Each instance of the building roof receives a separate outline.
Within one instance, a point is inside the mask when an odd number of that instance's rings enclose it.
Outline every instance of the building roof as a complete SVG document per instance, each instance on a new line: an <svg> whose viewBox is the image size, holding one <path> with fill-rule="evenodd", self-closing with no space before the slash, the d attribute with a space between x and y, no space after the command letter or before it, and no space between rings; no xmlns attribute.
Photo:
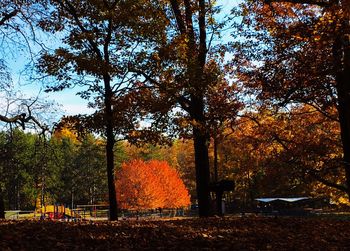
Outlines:
<svg viewBox="0 0 350 251"><path fill-rule="evenodd" d="M268 203L269 202L276 201L281 200L279 201L293 202L309 199L311 198L309 197L295 197L291 198L256 198L255 200L259 201L260 202Z"/></svg>

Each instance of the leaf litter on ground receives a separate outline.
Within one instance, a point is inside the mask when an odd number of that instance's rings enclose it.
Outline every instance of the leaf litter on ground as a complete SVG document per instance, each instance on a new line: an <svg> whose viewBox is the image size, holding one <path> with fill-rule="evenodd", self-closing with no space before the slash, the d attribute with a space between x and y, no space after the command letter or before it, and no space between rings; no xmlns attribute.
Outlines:
<svg viewBox="0 0 350 251"><path fill-rule="evenodd" d="M0 221L0 250L114 250L118 249L129 250L180 249L184 250L191 249L224 250L350 250L350 233L349 220L341 220L322 218L292 217L224 217L222 218L190 218L171 220L147 220L131 221L125 220L112 222L104 221L91 222L87 221L76 222L40 221L29 220L25 221L12 221L4 220Z"/></svg>

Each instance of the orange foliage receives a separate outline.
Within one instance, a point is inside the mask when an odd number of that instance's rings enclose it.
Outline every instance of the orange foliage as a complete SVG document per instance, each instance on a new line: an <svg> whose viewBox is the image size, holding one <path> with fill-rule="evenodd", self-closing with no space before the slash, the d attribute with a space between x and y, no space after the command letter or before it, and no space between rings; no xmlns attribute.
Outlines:
<svg viewBox="0 0 350 251"><path fill-rule="evenodd" d="M117 187L117 199L119 203L119 207L123 209L135 209L168 208L177 208L187 206L190 204L190 198L187 190L176 170L170 167L167 162L154 160L147 162L140 160L134 160L128 163L124 163L118 172Z"/></svg>
<svg viewBox="0 0 350 251"><path fill-rule="evenodd" d="M219 148L220 159L219 176L228 177L236 180L236 188L235 193L242 198L248 194L252 202L256 197L305 195L309 196L323 196L330 197L334 201L342 202L341 197L345 195L341 190L335 191L334 184L339 186L345 183L345 174L342 170L341 162L342 154L339 123L330 117L336 117L336 108L330 108L326 111L330 116L325 116L312 106L292 106L288 112L261 109L258 113L246 113L239 119L234 132L226 137Z"/></svg>

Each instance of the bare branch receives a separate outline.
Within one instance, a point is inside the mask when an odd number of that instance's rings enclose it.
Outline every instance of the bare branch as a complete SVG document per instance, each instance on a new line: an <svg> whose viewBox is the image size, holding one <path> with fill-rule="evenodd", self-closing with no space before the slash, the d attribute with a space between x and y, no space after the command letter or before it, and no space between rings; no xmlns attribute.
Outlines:
<svg viewBox="0 0 350 251"><path fill-rule="evenodd" d="M200 1L199 2L199 15L198 19L199 23L199 41L199 58L198 58L201 68L203 69L206 62L206 57L207 53L206 42L207 37L206 30L206 26L205 17L206 13L205 2L206 1L202 0Z"/></svg>
<svg viewBox="0 0 350 251"><path fill-rule="evenodd" d="M179 30L181 34L185 34L186 32L186 30L182 15L180 10L179 5L177 0L173 0L169 1L171 2L172 9L174 13L177 23Z"/></svg>
<svg viewBox="0 0 350 251"><path fill-rule="evenodd" d="M9 117L1 115L0 116L0 121L7 123L19 123L22 127L23 129L24 127L24 121L26 117L26 115L27 114L23 113L22 114L14 116L15 117Z"/></svg>
<svg viewBox="0 0 350 251"><path fill-rule="evenodd" d="M4 14L2 18L0 20L0 26L4 25L7 21L15 16L16 16L19 11L20 10L16 9L12 11L12 12Z"/></svg>

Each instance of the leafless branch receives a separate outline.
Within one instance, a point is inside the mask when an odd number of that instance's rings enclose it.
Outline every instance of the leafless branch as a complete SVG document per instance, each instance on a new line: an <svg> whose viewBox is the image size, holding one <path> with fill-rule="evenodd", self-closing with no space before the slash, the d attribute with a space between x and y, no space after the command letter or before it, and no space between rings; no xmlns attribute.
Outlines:
<svg viewBox="0 0 350 251"><path fill-rule="evenodd" d="M9 13L4 14L2 18L0 20L0 26L4 25L6 22L15 16L16 16L19 11L20 10L16 9L14 10Z"/></svg>

